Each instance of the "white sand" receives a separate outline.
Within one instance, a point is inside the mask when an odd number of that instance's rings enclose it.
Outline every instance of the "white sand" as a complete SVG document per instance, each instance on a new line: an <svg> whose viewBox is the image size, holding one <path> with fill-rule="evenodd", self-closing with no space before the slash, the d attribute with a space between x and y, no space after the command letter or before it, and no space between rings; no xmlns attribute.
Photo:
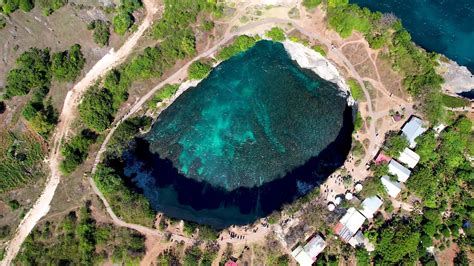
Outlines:
<svg viewBox="0 0 474 266"><path fill-rule="evenodd" d="M348 96L347 99L349 105L354 105L354 100L350 94L350 90L348 86L342 76L334 65L327 59L319 53L314 50L299 43L294 42L287 40L282 43L283 44L287 52L293 60L294 60L303 68L310 69L319 76L324 79L333 83L337 84L339 88L344 94L344 96Z"/></svg>

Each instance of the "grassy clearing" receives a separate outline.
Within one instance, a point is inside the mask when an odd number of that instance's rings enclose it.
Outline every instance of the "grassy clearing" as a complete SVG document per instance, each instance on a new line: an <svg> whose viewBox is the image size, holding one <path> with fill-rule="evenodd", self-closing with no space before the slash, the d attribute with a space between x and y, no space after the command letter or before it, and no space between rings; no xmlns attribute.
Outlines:
<svg viewBox="0 0 474 266"><path fill-rule="evenodd" d="M442 96L442 102L446 107L453 108L457 108L464 107L469 105L469 100L459 97L452 96L444 94Z"/></svg>
<svg viewBox="0 0 474 266"><path fill-rule="evenodd" d="M44 152L40 144L32 137L26 134L7 132L0 132L0 192L2 192L20 187L25 184L40 177L43 172L41 161L44 156Z"/></svg>
<svg viewBox="0 0 474 266"><path fill-rule="evenodd" d="M348 79L347 82L347 83L349 87L353 98L357 101L366 101L365 96L361 86L360 86L356 80L352 79Z"/></svg>

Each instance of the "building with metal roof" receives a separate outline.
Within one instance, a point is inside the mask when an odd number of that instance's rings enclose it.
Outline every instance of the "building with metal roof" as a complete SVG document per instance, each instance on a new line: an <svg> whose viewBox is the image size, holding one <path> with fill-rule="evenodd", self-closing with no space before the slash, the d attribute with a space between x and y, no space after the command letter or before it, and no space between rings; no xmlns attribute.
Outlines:
<svg viewBox="0 0 474 266"><path fill-rule="evenodd" d="M422 134L427 130L427 128L423 126L423 121L419 118L415 116L412 116L408 122L403 126L402 130L402 134L406 137L409 142L409 144L410 148L414 148L416 145L415 139Z"/></svg>
<svg viewBox="0 0 474 266"><path fill-rule="evenodd" d="M410 168L414 168L416 166L420 159L420 156L409 148L405 148L398 158L398 160L406 165Z"/></svg>
<svg viewBox="0 0 474 266"><path fill-rule="evenodd" d="M410 175L411 175L411 171L396 161L392 159L389 164L388 167L389 173L396 176L398 179L398 181L403 182L407 181Z"/></svg>
<svg viewBox="0 0 474 266"><path fill-rule="evenodd" d="M344 241L348 242L357 232L362 226L366 219L359 211L352 207L348 209L346 214L341 218L339 222L336 226L335 229L335 233L339 235Z"/></svg>
<svg viewBox="0 0 474 266"><path fill-rule="evenodd" d="M401 187L400 183L391 181L389 177L389 176L385 176L387 175L381 177L381 181L384 186L385 187L387 192L392 198L396 198L400 192L401 191Z"/></svg>
<svg viewBox="0 0 474 266"><path fill-rule="evenodd" d="M361 213L363 215L368 219L372 219L374 216L374 215L382 205L384 203L383 202L378 196L375 196L367 198L361 203L362 208Z"/></svg>
<svg viewBox="0 0 474 266"><path fill-rule="evenodd" d="M316 261L317 255L321 253L326 246L326 242L320 235L316 235L308 241L304 246L299 245L298 247L291 252L291 254L295 259L301 266L310 266Z"/></svg>

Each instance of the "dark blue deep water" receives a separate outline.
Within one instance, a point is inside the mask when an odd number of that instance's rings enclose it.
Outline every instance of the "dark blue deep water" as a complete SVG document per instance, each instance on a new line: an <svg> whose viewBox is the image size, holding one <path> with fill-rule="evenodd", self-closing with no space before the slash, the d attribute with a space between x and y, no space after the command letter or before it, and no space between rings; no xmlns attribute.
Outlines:
<svg viewBox="0 0 474 266"><path fill-rule="evenodd" d="M443 54L462 65L466 66L471 72L474 72L474 0L350 0L351 3L355 3L361 6L366 7L374 11L379 11L385 13L392 13L401 18L404 26L411 33L413 41L422 47L428 50Z"/></svg>
<svg viewBox="0 0 474 266"><path fill-rule="evenodd" d="M342 165L350 149L353 126L353 109L347 106L346 97L335 84L325 81L312 72L301 68L289 58L282 44L268 41L260 41L252 48L220 64L197 87L189 89L159 116L149 133L137 139L133 148L124 154L126 175L131 178L134 187L144 193L155 210L164 212L167 216L208 224L217 228L253 222L257 218L264 216L303 195Z"/></svg>

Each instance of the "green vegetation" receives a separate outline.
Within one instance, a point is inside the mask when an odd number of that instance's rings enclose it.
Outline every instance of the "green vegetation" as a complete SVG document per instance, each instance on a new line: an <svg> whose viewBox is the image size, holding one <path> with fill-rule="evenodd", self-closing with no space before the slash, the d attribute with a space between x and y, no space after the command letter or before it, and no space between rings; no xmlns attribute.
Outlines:
<svg viewBox="0 0 474 266"><path fill-rule="evenodd" d="M34 7L34 2L31 0L19 0L19 6L20 10L25 11L23 12L28 12L32 10Z"/></svg>
<svg viewBox="0 0 474 266"><path fill-rule="evenodd" d="M123 169L122 164L122 153L128 146L135 135L142 129L151 125L151 118L132 118L125 121L118 127L110 140L104 162L98 165L97 170L93 178L99 190L104 194L115 213L120 217L126 221L140 224L151 227L153 224L154 214L148 201L144 196L127 187L126 183L131 182L119 169Z"/></svg>
<svg viewBox="0 0 474 266"><path fill-rule="evenodd" d="M470 225L474 222L474 199L472 195L474 171L468 158L474 155L474 142L473 123L467 117L461 116L456 119L437 137L431 129L418 138L416 151L421 157L417 167L412 170L412 174L406 185L410 193L414 193L421 201L420 212L412 212L408 215L393 213L393 205L386 206L385 211L391 214L391 219L384 221L375 221L364 234L376 245L374 257L368 262L377 265L393 264L402 265L411 265L416 264L431 265L435 259L425 250L431 246L443 250L454 241L461 250L455 260L466 261L462 254L466 249L471 249L474 238L474 231ZM368 190L373 191L368 194L377 194L375 189L364 183L363 194ZM459 234L462 227L464 234ZM355 256L360 257L357 251Z"/></svg>
<svg viewBox="0 0 474 266"><path fill-rule="evenodd" d="M94 131L101 132L105 131L110 125L113 120L113 118L115 111L113 107L113 97L109 90L105 88L99 89L96 87L91 87L85 94L82 101L79 106L80 115L87 127L93 129Z"/></svg>
<svg viewBox="0 0 474 266"><path fill-rule="evenodd" d="M325 57L327 54L327 53L324 47L320 45L316 45L312 46L312 49L319 53L323 56Z"/></svg>
<svg viewBox="0 0 474 266"><path fill-rule="evenodd" d="M60 52L53 54L52 58L51 69L52 74L54 78L60 81L64 81L71 82L75 80L80 74L84 66L86 61L81 51L81 47L79 44L75 44L67 51Z"/></svg>
<svg viewBox="0 0 474 266"><path fill-rule="evenodd" d="M129 13L125 11L118 11L120 12L116 15L115 15L112 22L114 30L118 35L124 35L129 28L133 25L133 16Z"/></svg>
<svg viewBox="0 0 474 266"><path fill-rule="evenodd" d="M286 39L285 32L280 28L278 27L274 27L265 33L265 36L273 40L273 41L280 42L284 41Z"/></svg>
<svg viewBox="0 0 474 266"><path fill-rule="evenodd" d="M62 146L61 153L64 158L60 165L60 169L63 174L69 174L73 172L78 166L84 162L88 154L88 150L90 145L96 141L97 135L94 133L84 128L81 133L74 137Z"/></svg>
<svg viewBox="0 0 474 266"><path fill-rule="evenodd" d="M437 64L438 55L433 53L429 53L417 47L411 40L411 36L403 27L399 20L389 14L382 14L378 12L371 12L366 8L362 8L353 4L348 4L348 1L328 1L328 20L330 27L336 31L344 38L350 36L354 30L363 33L370 46L375 49L384 47L388 47L388 53L385 54L392 65L394 70L400 73L403 78L403 86L409 93L417 98L423 103L422 109L430 122L434 124L438 121L445 119L445 113L442 107L442 99L440 89L441 84L443 81L442 77L436 73L435 68Z"/></svg>
<svg viewBox="0 0 474 266"><path fill-rule="evenodd" d="M347 82L348 86L349 86L352 97L357 101L363 101L367 100L365 98L364 92L362 88L358 82L354 79L348 79Z"/></svg>
<svg viewBox="0 0 474 266"><path fill-rule="evenodd" d="M25 184L31 181L34 181L42 176L43 171L42 166L42 160L44 156L44 152L40 144L30 135L10 132L0 132L0 177L0 192L3 192L20 187Z"/></svg>
<svg viewBox="0 0 474 266"><path fill-rule="evenodd" d="M409 146L408 140L402 135L395 132L389 132L386 137L385 144L384 142L385 149L384 151L388 156L398 158L400 154L403 150Z"/></svg>
<svg viewBox="0 0 474 266"><path fill-rule="evenodd" d="M302 3L304 7L308 9L312 9L316 7L321 4L322 0L303 0L303 3Z"/></svg>
<svg viewBox="0 0 474 266"><path fill-rule="evenodd" d="M50 99L45 99L48 94L52 76L59 80L66 81L73 81L80 73L85 63L85 60L80 50L80 45L73 45L70 50L54 54L51 63L50 58L50 54L48 49L41 50L36 48L31 48L20 55L16 62L16 66L7 73L6 88L5 96L7 99L12 97L25 95L33 91L30 101L24 107L22 113L24 117L35 131L44 137L48 137L58 120L58 116L57 112L52 105Z"/></svg>
<svg viewBox="0 0 474 266"><path fill-rule="evenodd" d="M364 122L362 117L359 111L356 114L356 115L354 123L354 132L359 132L357 131L361 130L364 125Z"/></svg>
<svg viewBox="0 0 474 266"><path fill-rule="evenodd" d="M1 15L0 16L0 30L6 27L7 23L5 17Z"/></svg>
<svg viewBox="0 0 474 266"><path fill-rule="evenodd" d="M474 156L474 148L472 144L474 140L474 136L472 132L472 123L467 117L461 117L441 133L439 139L436 139L433 131L428 131L417 139L418 145L416 151L421 157L420 162L417 169L407 183L407 187L415 194L423 199L425 206L432 208L438 208L442 199L459 201L460 207L469 201L469 197L462 188L469 185L472 180L474 172L466 156Z"/></svg>
<svg viewBox="0 0 474 266"><path fill-rule="evenodd" d="M145 250L144 237L130 230L122 228L116 228L106 224L97 224L92 217L88 207L82 207L79 213L71 212L58 224L47 222L35 229L22 245L22 249L16 258L16 264L27 265L96 265L101 264L109 259L115 263L128 265L131 263L135 264L144 256Z"/></svg>
<svg viewBox="0 0 474 266"><path fill-rule="evenodd" d="M241 52L245 51L254 46L258 39L255 37L245 35L241 35L236 38L232 44L221 49L221 50L217 55L217 59L220 60L225 60Z"/></svg>
<svg viewBox="0 0 474 266"><path fill-rule="evenodd" d="M444 105L445 106L451 108L460 108L468 106L470 102L467 99L459 97L452 96L444 94L442 94L442 102Z"/></svg>
<svg viewBox="0 0 474 266"><path fill-rule="evenodd" d="M12 69L7 73L6 84L6 91L5 96L7 99L15 96L27 95L31 90L36 89L49 88L51 80L50 61L50 55L48 49L41 50L36 48L31 48L21 54L16 61L16 67Z"/></svg>
<svg viewBox="0 0 474 266"><path fill-rule="evenodd" d="M147 104L148 108L154 109L157 105L160 102L166 99L168 99L174 95L178 89L180 85L178 84L166 84L159 90Z"/></svg>
<svg viewBox="0 0 474 266"><path fill-rule="evenodd" d="M385 187L383 185L380 180L380 177L372 176L365 178L363 185L363 189L360 193L360 194L362 198L366 198L378 195L386 195Z"/></svg>
<svg viewBox="0 0 474 266"><path fill-rule="evenodd" d="M89 30L93 30L93 39L95 43L103 47L108 45L110 36L110 32L109 27L110 27L109 22L108 22L101 20L95 20L90 23L87 26Z"/></svg>
<svg viewBox="0 0 474 266"><path fill-rule="evenodd" d="M223 7L217 5L216 1L198 0L165 0L165 11L161 20L153 26L153 36L158 39L168 38L172 38L172 35L176 34L183 30L187 29L189 25L196 22L198 15L202 12L211 12L215 16L220 16Z"/></svg>
<svg viewBox="0 0 474 266"><path fill-rule="evenodd" d="M404 223L403 221L394 219L391 224L387 224L380 232L380 235L376 245L376 249L375 264L398 263L403 261L407 264L410 260L409 255L416 253L420 238L420 234L414 223ZM404 260L405 256L407 260Z"/></svg>
<svg viewBox="0 0 474 266"><path fill-rule="evenodd" d="M123 35L130 29L134 22L134 18L132 14L137 9L142 7L142 2L139 0L122 0L117 12L112 21L113 27L115 32L119 35Z"/></svg>
<svg viewBox="0 0 474 266"><path fill-rule="evenodd" d="M189 66L188 71L188 75L189 79L194 80L199 80L203 79L208 76L212 69L211 65L205 62L199 61L195 61Z"/></svg>
<svg viewBox="0 0 474 266"><path fill-rule="evenodd" d="M114 157L120 157L123 152L128 146L128 145L133 139L140 131L141 129L145 129L151 126L152 118L145 116L143 117L137 117L129 118L119 125L110 139L108 143L107 152L108 155Z"/></svg>
<svg viewBox="0 0 474 266"><path fill-rule="evenodd" d="M139 194L131 190L125 185L124 180L126 177L123 175L119 175L115 169L104 164L99 164L93 178L98 188L104 195L117 216L126 221L141 224L150 227L153 225L154 218L154 214L148 201L142 194Z"/></svg>
<svg viewBox="0 0 474 266"><path fill-rule="evenodd" d="M37 0L37 2L42 9L43 10L43 14L44 16L48 16L54 12L55 11L66 5L68 1L66 0Z"/></svg>

